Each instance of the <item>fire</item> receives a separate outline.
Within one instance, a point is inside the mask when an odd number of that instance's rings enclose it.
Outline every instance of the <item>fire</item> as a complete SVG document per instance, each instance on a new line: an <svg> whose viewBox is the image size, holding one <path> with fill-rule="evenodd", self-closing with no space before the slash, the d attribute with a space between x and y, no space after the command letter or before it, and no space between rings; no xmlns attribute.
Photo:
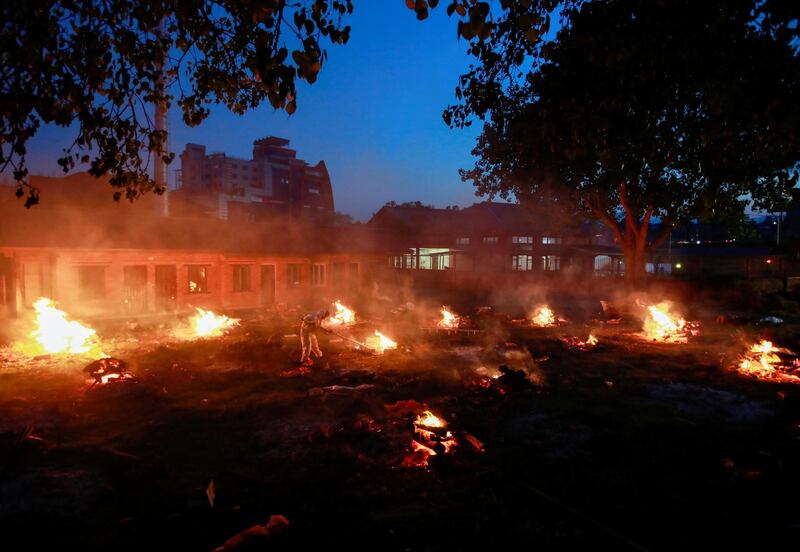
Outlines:
<svg viewBox="0 0 800 552"><path fill-rule="evenodd" d="M220 336L227 330L239 325L239 319L233 319L223 315L217 315L212 311L207 311L197 306L196 313L190 320L192 330L194 337L216 337Z"/></svg>
<svg viewBox="0 0 800 552"><path fill-rule="evenodd" d="M697 324L691 322L670 313L670 304L667 302L662 302L656 305L652 305L648 306L643 328L644 334L648 339L669 343L687 343L689 335L696 335L697 331Z"/></svg>
<svg viewBox="0 0 800 552"><path fill-rule="evenodd" d="M337 300L334 304L336 311L330 318L329 323L331 325L346 325L355 323L355 311L345 306L339 301Z"/></svg>
<svg viewBox="0 0 800 552"><path fill-rule="evenodd" d="M449 329L458 329L460 322L460 317L449 310L443 306L440 311L442 316L441 320L437 324L438 328Z"/></svg>
<svg viewBox="0 0 800 552"><path fill-rule="evenodd" d="M415 422L415 425L424 427L429 428L442 428L446 427L446 423L441 419L428 410L426 410L422 414L418 416Z"/></svg>
<svg viewBox="0 0 800 552"><path fill-rule="evenodd" d="M404 459L402 465L406 467L427 467L429 458L440 453L447 454L456 446L457 442L452 432L446 429L448 423L428 410L426 410L419 414L414 422L415 437L411 442L411 451Z"/></svg>
<svg viewBox="0 0 800 552"><path fill-rule="evenodd" d="M99 358L104 356L99 347L96 331L75 321L69 320L67 314L56 307L54 302L50 299L42 297L33 304L36 315L35 328L29 335L34 340L34 344L21 346L26 353L33 354L83 354Z"/></svg>
<svg viewBox="0 0 800 552"><path fill-rule="evenodd" d="M752 345L749 350L741 359L738 370L742 374L761 379L783 380L785 381L800 382L800 376L785 372L787 366L777 353L783 353L792 354L789 350L775 347L771 341L763 340L760 343ZM790 366L796 369L800 367L796 361Z"/></svg>
<svg viewBox="0 0 800 552"><path fill-rule="evenodd" d="M532 323L537 326L544 327L554 326L556 323L556 319L553 311L548 305L542 305L537 307L532 318Z"/></svg>
<svg viewBox="0 0 800 552"><path fill-rule="evenodd" d="M398 345L396 342L387 337L377 330L375 330L374 335L369 337L367 340L367 346L380 354L390 349L396 349Z"/></svg>
<svg viewBox="0 0 800 552"><path fill-rule="evenodd" d="M112 382L135 381L136 378L128 371L126 363L119 359L107 357L95 361L88 365L84 370L94 380L92 387L98 384L105 385Z"/></svg>
<svg viewBox="0 0 800 552"><path fill-rule="evenodd" d="M587 339L583 340L578 337L574 336L570 337L563 337L562 340L568 347L578 349L583 351L587 351L595 347L599 342L598 338L592 333L590 333Z"/></svg>

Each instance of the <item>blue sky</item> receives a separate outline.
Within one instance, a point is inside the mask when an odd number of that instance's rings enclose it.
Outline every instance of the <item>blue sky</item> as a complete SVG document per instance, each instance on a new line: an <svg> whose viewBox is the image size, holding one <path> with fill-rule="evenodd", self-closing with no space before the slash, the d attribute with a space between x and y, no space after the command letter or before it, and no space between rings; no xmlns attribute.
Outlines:
<svg viewBox="0 0 800 552"><path fill-rule="evenodd" d="M337 209L364 221L387 201L416 201L443 206L453 204L468 205L477 200L470 184L462 183L456 170L472 166L472 150L480 125L457 131L445 127L440 112L453 101L457 78L469 65L465 42L457 40L455 22L447 17L444 9L435 9L428 20L419 22L402 0L369 0L357 3L349 22L353 29L348 45L328 48L329 58L314 86L299 83L297 112L290 117L266 105L241 117L232 114L219 105L201 126L191 129L185 126L175 110L170 117L172 151L179 154L187 142L206 144L209 150L249 158L253 140L270 134L288 138L300 156L313 164L324 158L331 175ZM74 135L67 129L46 127L29 143L29 163L33 174L58 175L60 170L55 160ZM180 166L177 159L170 170Z"/></svg>

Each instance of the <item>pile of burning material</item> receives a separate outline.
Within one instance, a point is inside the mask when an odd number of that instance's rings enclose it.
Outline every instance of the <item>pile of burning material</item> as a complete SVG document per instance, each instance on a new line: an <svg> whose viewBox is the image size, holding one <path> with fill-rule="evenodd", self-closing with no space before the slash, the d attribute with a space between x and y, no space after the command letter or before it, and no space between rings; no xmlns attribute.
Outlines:
<svg viewBox="0 0 800 552"><path fill-rule="evenodd" d="M387 337L377 330L375 330L373 336L368 336L365 342L365 346L378 354L382 354L387 350L397 349L398 343Z"/></svg>
<svg viewBox="0 0 800 552"><path fill-rule="evenodd" d="M335 312L330 317L327 323L332 326L346 326L355 324L356 320L356 315L353 309L347 307L338 300L334 304Z"/></svg>
<svg viewBox="0 0 800 552"><path fill-rule="evenodd" d="M800 383L800 359L788 349L775 347L771 341L763 340L759 343L752 345L748 351L742 357L738 366L738 371L747 376L763 380L782 382ZM782 359L779 353L787 357Z"/></svg>
<svg viewBox="0 0 800 552"><path fill-rule="evenodd" d="M94 329L83 325L76 321L70 320L65 312L57 308L52 300L47 298L40 298L34 303L35 317L35 329L30 333L31 341L16 344L16 348L24 354L34 356L54 354L69 354L89 356L95 358L104 356Z"/></svg>
<svg viewBox="0 0 800 552"><path fill-rule="evenodd" d="M599 342L596 336L591 332L586 340L584 340L576 336L565 336L561 338L561 342L564 343L569 350L586 351L592 350L597 346Z"/></svg>
<svg viewBox="0 0 800 552"><path fill-rule="evenodd" d="M440 310L441 318L431 327L423 328L424 331L444 334L449 335L474 335L480 333L481 330L472 327L471 321L467 317L463 317L455 313L448 307L443 306Z"/></svg>
<svg viewBox="0 0 800 552"><path fill-rule="evenodd" d="M544 304L536 307L533 312L528 318L512 320L512 323L516 325L544 328L555 327L567 321L556 316L555 312L548 305Z"/></svg>
<svg viewBox="0 0 800 552"><path fill-rule="evenodd" d="M218 315L212 311L197 307L195 313L189 320L189 326L188 331L184 330L178 332L178 337L186 339L217 337L224 335L227 331L239 325L240 320L231 318L224 315Z"/></svg>
<svg viewBox="0 0 800 552"><path fill-rule="evenodd" d="M402 467L428 467L429 457L441 454L449 454L458 443L451 431L447 429L447 423L429 410L425 410L422 414L418 415L414 423L414 437L411 442L411 450L402 463Z"/></svg>
<svg viewBox="0 0 800 552"><path fill-rule="evenodd" d="M666 343L687 343L690 336L695 336L699 335L699 324L696 322L689 322L682 318L671 313L671 307L670 303L665 301L655 305L648 306L644 321L643 332L643 336L648 340Z"/></svg>
<svg viewBox="0 0 800 552"><path fill-rule="evenodd" d="M106 357L92 362L84 368L84 372L94 380L90 388L98 384L105 385L110 383L133 382L137 381L134 375L129 372L127 365L124 361L116 358Z"/></svg>
<svg viewBox="0 0 800 552"><path fill-rule="evenodd" d="M441 319L437 323L437 328L441 329L445 329L449 330L458 329L461 322L461 317L454 313L446 307L442 306L440 313L441 313Z"/></svg>

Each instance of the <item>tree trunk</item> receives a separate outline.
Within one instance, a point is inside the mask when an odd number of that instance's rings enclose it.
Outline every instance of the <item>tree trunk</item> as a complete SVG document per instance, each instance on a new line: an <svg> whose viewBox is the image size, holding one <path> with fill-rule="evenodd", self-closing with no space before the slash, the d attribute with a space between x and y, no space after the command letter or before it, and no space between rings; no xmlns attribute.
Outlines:
<svg viewBox="0 0 800 552"><path fill-rule="evenodd" d="M622 245L625 261L625 278L629 285L635 287L641 284L646 274L645 268L647 252L646 242L647 232L647 228L639 228L640 234L637 236L631 236L632 239L626 240L628 243Z"/></svg>

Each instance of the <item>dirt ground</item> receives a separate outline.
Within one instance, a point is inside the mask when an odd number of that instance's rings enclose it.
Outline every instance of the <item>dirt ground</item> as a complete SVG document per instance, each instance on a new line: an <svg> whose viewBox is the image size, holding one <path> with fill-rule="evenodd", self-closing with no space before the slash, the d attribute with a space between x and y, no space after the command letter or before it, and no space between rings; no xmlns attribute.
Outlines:
<svg viewBox="0 0 800 552"><path fill-rule="evenodd" d="M422 331L417 323L395 324L391 335L401 347L378 356L357 350L336 336L321 338L326 357L306 375L293 374L300 347L291 321L260 313L224 337L192 341L172 340L157 323L98 330L108 345L107 353L127 360L138 381L91 387L81 370L88 360L79 357L22 359L7 353L0 371L0 531L6 543L24 543L25 549L136 550L213 550L235 534L278 513L290 520L290 530L256 550L328 548L386 550L557 549L604 546L616 549L785 549L800 537L800 385L752 380L731 370L739 353L763 334L788 347L798 342L800 325L790 320L775 326L701 320L702 334L684 346L642 341L635 320L616 325L579 321L545 329L513 326L501 319L485 319L476 335ZM415 401L447 421L459 444L451 452L431 457L428 468L403 466L413 435L413 415L396 408L398 401ZM524 370L529 377L521 386L503 385L491 377L502 364ZM587 353L563 346L561 336L587 336L593 329L601 344ZM366 326L351 331L360 338L373 329ZM467 435L483 443L483 452L470 443Z"/></svg>

